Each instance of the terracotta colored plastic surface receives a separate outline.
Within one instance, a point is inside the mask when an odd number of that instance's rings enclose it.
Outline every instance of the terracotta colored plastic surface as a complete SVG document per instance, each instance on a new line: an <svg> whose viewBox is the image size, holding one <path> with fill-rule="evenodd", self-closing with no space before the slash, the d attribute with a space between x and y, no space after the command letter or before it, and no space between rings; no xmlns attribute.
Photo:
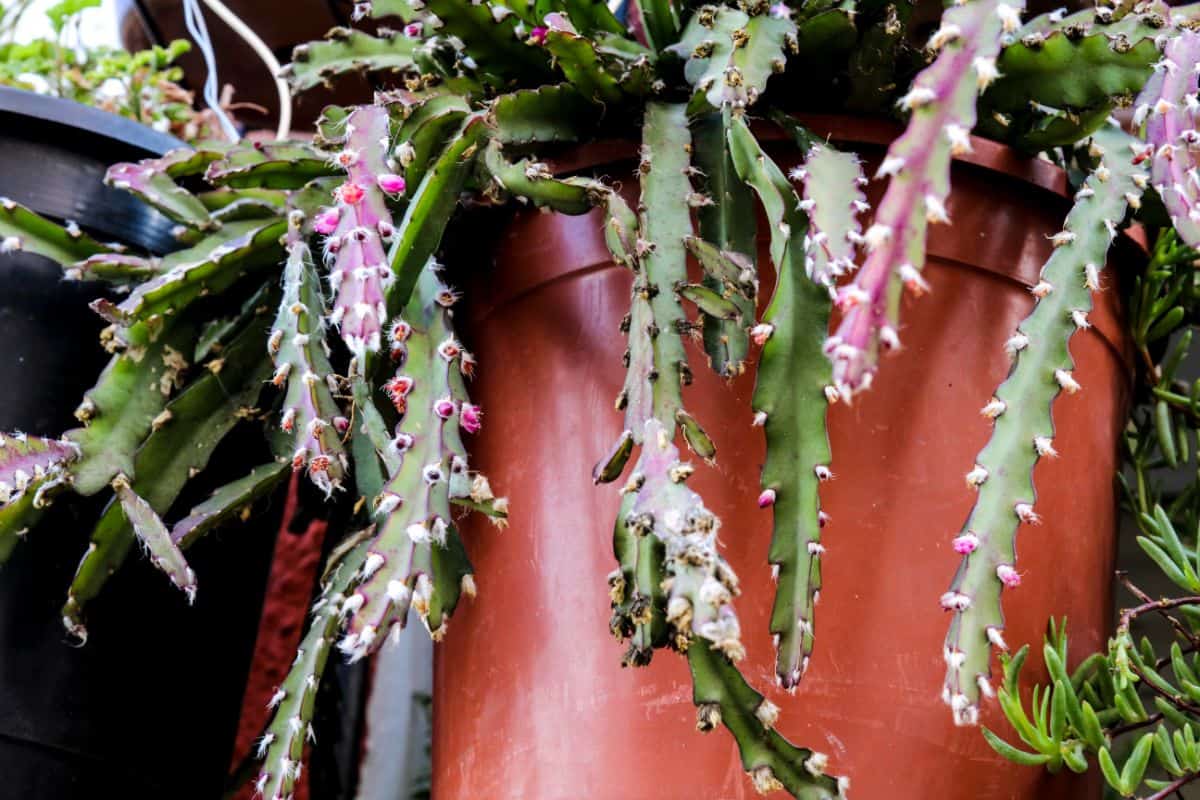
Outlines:
<svg viewBox="0 0 1200 800"><path fill-rule="evenodd" d="M872 390L851 406L837 404L831 413L834 481L822 486L823 507L830 513L813 662L794 696L775 688L768 620L773 588L766 559L771 516L755 507L764 445L748 411L754 370L728 386L706 369L702 351L691 350L696 376L687 403L718 442L718 467L700 468L689 483L723 519L723 547L745 588L736 602L749 654L741 668L783 711L779 728L795 742L829 753L832 772L851 776L853 797L863 800L1060 800L1098 796L1096 777L1046 776L1040 770L1009 765L990 750L977 729L955 727L940 698L946 618L937 604L958 563L950 546L974 500L963 479L991 429L978 412L1010 368L1002 343L1032 307L1031 286L1068 207L1055 171L990 145L977 148L975 165L956 165L949 209L954 225L932 227L927 273L933 292L904 306L903 350L887 359ZM503 532L472 522L465 530L480 589L478 601L462 604L437 655L435 679L434 796L437 800L683 800L753 797L732 739L724 731L696 733L686 663L675 654L661 651L645 669L621 669L621 646L609 637L605 576L613 567L610 527L618 506L617 484L593 488L589 468L620 433L622 417L611 408L622 382L620 320L627 308L630 276L609 264L596 216L574 218L530 213L517 216L494 249L495 269L475 288L467 336L482 365L472 391L487 412L485 431L473 443L473 461L512 502L511 526ZM1008 642L1039 646L1048 617L1069 615L1073 661L1103 645L1109 627L1116 513L1113 489L1117 435L1127 407L1129 376L1116 290L1097 296L1096 328L1076 335L1072 347L1083 392L1058 399L1054 411L1059 458L1042 460L1036 472L1043 526L1023 532L1019 544L1022 586L1005 597ZM842 126L832 138L857 142L872 171L883 151L876 131ZM983 711L986 726L1011 734L993 700Z"/></svg>

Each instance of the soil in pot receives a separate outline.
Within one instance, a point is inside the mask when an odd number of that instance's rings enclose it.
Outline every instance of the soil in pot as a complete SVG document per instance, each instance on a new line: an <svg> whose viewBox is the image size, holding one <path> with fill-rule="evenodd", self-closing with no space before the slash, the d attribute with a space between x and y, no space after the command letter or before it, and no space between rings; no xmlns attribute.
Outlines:
<svg viewBox="0 0 1200 800"><path fill-rule="evenodd" d="M22 541L0 572L0 769L3 796L43 800L110 797L137 800L166 797L208 799L220 796L238 716L275 529L271 512L200 542L188 556L202 585L194 608L136 550L88 611L90 641L78 648L63 629L59 611L101 505L63 497ZM0 89L0 193L58 220L72 219L98 237L156 253L171 242L171 222L101 182L108 163L157 155L180 143L125 120L68 102ZM55 435L78 424L72 412L107 360L97 338L103 323L86 305L103 290L97 285L62 282L60 266L33 254L0 254L0 377L0 430ZM215 470L235 455L233 470L244 468L238 453L227 451L214 459Z"/></svg>
<svg viewBox="0 0 1200 800"><path fill-rule="evenodd" d="M735 601L749 653L741 669L783 712L778 728L793 741L830 754L830 772L851 776L854 795L862 798L974 800L1094 797L1099 792L1095 776L1054 775L1011 765L990 750L977 729L956 728L940 699L946 622L938 601L959 562L950 545L975 499L963 480L991 429L978 412L1010 368L1002 344L1032 307L1030 291L1068 207L1062 173L981 140L970 163L955 164L949 211L954 225L932 227L927 272L933 292L904 308L901 351L887 358L871 391L830 413L834 480L821 488L822 507L830 514L813 662L794 696L775 688L768 621L773 589L766 555L772 520L755 506L763 448L761 433L751 426L752 371L728 385L708 370L699 347L690 351L696 379L687 403L718 444L718 466L699 469L689 484L721 518L724 553L741 578L744 593ZM482 368L471 392L489 415L472 460L511 501L510 527L502 533L468 522L466 534L481 594L459 610L435 665L434 796L555 799L751 798L734 742L725 732L698 734L685 660L663 651L644 669L621 669L622 646L609 637L605 576L613 567L611 524L618 508L617 484L593 488L589 468L619 435L623 420L611 407L623 381L621 318L628 308L630 274L610 263L597 218L519 213L474 264L496 262L467 293L466 329ZM1094 327L1071 344L1084 392L1058 399L1054 411L1060 458L1039 462L1036 475L1043 526L1023 531L1019 542L1024 583L1004 598L1009 645L1039 644L1049 616L1069 616L1073 659L1102 646L1110 621L1118 432L1128 403L1129 372L1118 291L1097 295ZM862 154L870 175L895 131L885 124L824 117L806 122ZM1009 730L994 702L985 708L982 723L1001 732ZM786 169L797 157L780 141L774 155ZM607 164L600 172L622 176L630 167ZM1044 680L1029 664L1025 678ZM1117 285L1111 264L1105 281Z"/></svg>

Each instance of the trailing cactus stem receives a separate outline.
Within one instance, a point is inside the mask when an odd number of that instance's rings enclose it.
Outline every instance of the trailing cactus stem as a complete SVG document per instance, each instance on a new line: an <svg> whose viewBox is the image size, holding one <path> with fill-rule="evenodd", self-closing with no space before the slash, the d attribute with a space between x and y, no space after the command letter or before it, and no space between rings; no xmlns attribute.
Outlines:
<svg viewBox="0 0 1200 800"><path fill-rule="evenodd" d="M67 440L56 440L16 433L12 434L0 434L0 565L4 562L18 541L37 520L48 503L51 492L64 487L69 481L68 466L79 457L78 447Z"/></svg>
<svg viewBox="0 0 1200 800"><path fill-rule="evenodd" d="M656 418L673 429L676 413L682 409L681 386L690 379L681 331L688 323L674 288L687 280L685 240L691 233L690 211L684 200L691 191L689 178L691 142L685 106L651 102L646 107L643 134L638 238L634 249L637 257L630 316L628 370L620 401L625 410L625 428L640 438L647 420Z"/></svg>
<svg viewBox="0 0 1200 800"><path fill-rule="evenodd" d="M134 534L142 544L154 566L163 572L187 597L189 604L194 602L197 586L196 576L179 548L173 541L162 520L150 505L131 488L128 478L119 474L112 483L113 488Z"/></svg>
<svg viewBox="0 0 1200 800"><path fill-rule="evenodd" d="M927 287L921 275L925 260L927 222L948 222L945 207L950 188L950 167L952 156L971 151L969 133L976 123L976 96L996 77L995 60L1005 37L1017 28L1023 0L967 0L944 10L941 27L930 37L929 49L940 51L935 61L918 75L899 105L912 113L905 133L891 145L875 177L890 177L888 188L864 237L868 255L854 281L839 292L839 302L844 310L844 319L825 345L834 365L834 382L848 401L854 393L868 388L876 370L879 351L897 346L899 300L904 288L919 296Z"/></svg>
<svg viewBox="0 0 1200 800"><path fill-rule="evenodd" d="M341 627L347 598L360 580L369 545L361 535L351 539L348 545L332 555L324 577L322 591L313 608L312 619L287 676L268 703L274 714L263 736L258 743L257 755L263 762L255 787L257 795L272 800L290 798L301 775L305 745L315 740L312 724L318 687L326 665L331 647Z"/></svg>
<svg viewBox="0 0 1200 800"><path fill-rule="evenodd" d="M827 755L792 745L773 728L780 709L752 688L725 655L697 641L687 652L694 686L693 698L697 708L697 728L704 733L710 731L719 723L724 724L737 742L743 766L758 792L766 794L783 788L799 800L845 800L849 787L849 779L825 775Z"/></svg>
<svg viewBox="0 0 1200 800"><path fill-rule="evenodd" d="M380 447L381 458L390 471L386 485L373 504L379 523L367 557L364 578L355 595L346 635L338 646L354 660L376 650L394 627L404 626L411 605L436 640L442 637L465 582L469 593L473 591L473 580L452 520L450 507L452 487L467 479L467 460L459 429L476 432L481 424L481 411L467 400L461 372L473 362L454 337L448 307L456 295L437 278L432 261L423 274L403 317L394 321L390 337L392 357L398 364L394 376L385 383L382 391L400 419L393 436ZM368 435L377 440L382 431L371 411L367 412Z"/></svg>
<svg viewBox="0 0 1200 800"><path fill-rule="evenodd" d="M632 476L636 484L635 499L624 519L624 524L635 536L656 538L664 547L666 617L677 650L686 650L693 634L735 661L745 656L738 621L732 607L732 600L739 590L736 576L717 550L719 519L704 507L701 497L684 484L693 468L679 459L679 451L671 442L671 430L654 418L645 424L642 453Z"/></svg>
<svg viewBox="0 0 1200 800"><path fill-rule="evenodd" d="M1200 134L1197 130L1197 117L1200 112L1197 94L1200 89L1200 34L1186 28L1167 41L1163 59L1156 64L1154 72L1137 100L1135 119L1145 119L1145 138L1152 151L1151 180L1162 200L1181 239L1193 248L1200 248L1200 161L1197 148L1200 144Z"/></svg>
<svg viewBox="0 0 1200 800"><path fill-rule="evenodd" d="M333 157L347 171L347 181L335 191L336 209L319 215L316 224L320 233L327 224L334 227L325 242L325 250L333 259L329 280L335 296L331 318L350 350L361 358L380 349L383 330L387 319L386 292L394 277L387 258L385 243L391 240L395 232L385 193L400 194L406 189L403 178L388 171L387 160L390 147L389 112L384 106L358 106L350 115L346 123L347 134L343 148Z"/></svg>
<svg viewBox="0 0 1200 800"><path fill-rule="evenodd" d="M944 697L959 725L977 722L979 696L990 693L990 645L1004 649L1001 591L1019 585L1021 577L1016 568L1015 538L1019 525L1037 523L1032 471L1040 456L1054 454L1051 406L1059 391L1076 392L1080 387L1072 372L1073 364L1068 345L1075 330L1086 325L1086 314L1092 307L1091 292L1099 288L1096 277L1131 201L1136 203L1146 182L1144 167L1133 163L1136 140L1108 124L1094 135L1090 151L1100 159L1078 194L1035 289L1036 305L1007 344L1015 359L1012 370L982 413L995 420L994 431L966 479L978 492L974 507L952 546L964 556L949 590L942 597L942 606L953 615L943 651L947 664Z"/></svg>
<svg viewBox="0 0 1200 800"><path fill-rule="evenodd" d="M781 215L772 232L777 276L775 293L754 336L763 345L752 406L765 431L767 446L759 505L774 512L774 529L768 557L776 569L778 583L770 626L777 643L776 677L782 687L794 690L806 670L813 646L816 598L821 586L820 559L824 550L819 537L825 517L820 508L819 483L831 477L831 455L826 428L827 405L837 395L831 392L832 369L820 346L829 324L832 282L852 264L853 243L858 230L857 215L864 201L860 191L861 175L856 157L819 145L808 151L804 168L805 200L800 202L775 163L762 151L743 122L736 121L730 133L738 169L759 194L770 218ZM803 207L815 224L806 230L803 216L791 210Z"/></svg>
<svg viewBox="0 0 1200 800"><path fill-rule="evenodd" d="M328 496L340 487L347 468L347 459L338 428L341 412L327 383L333 371L326 354L324 306L318 278L306 243L297 236L288 246L288 258L284 270L284 293L275 322L267 341L267 350L276 367L272 382L279 387L287 386L279 424L283 432L291 435L295 441L291 463L294 470L307 469L311 481Z"/></svg>

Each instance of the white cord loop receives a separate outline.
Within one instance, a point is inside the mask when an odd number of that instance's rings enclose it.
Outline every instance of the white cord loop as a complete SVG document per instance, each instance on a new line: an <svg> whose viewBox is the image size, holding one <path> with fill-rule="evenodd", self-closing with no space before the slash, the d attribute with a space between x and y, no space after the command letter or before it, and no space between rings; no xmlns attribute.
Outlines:
<svg viewBox="0 0 1200 800"><path fill-rule="evenodd" d="M203 0L206 6L224 22L251 47L270 72L275 83L280 107L280 112L276 140L286 139L290 132L292 113L291 94L286 82L281 78L282 67L266 44L239 18L219 0ZM198 0L183 0L186 27L202 53L206 64L207 74L204 86L204 100L216 116L227 136L236 143L239 139L236 129L228 116L219 105L216 59Z"/></svg>

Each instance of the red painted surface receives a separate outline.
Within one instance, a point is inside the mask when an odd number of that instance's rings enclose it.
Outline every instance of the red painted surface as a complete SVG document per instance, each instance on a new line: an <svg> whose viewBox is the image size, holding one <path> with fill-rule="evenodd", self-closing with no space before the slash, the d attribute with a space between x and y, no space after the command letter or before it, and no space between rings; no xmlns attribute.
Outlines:
<svg viewBox="0 0 1200 800"><path fill-rule="evenodd" d="M303 633L318 569L327 526L324 520L314 519L298 532L291 529L298 512L298 482L303 476L297 472L290 480L280 531L278 535L252 663L245 694L231 769L236 769L249 751L255 747L270 718L267 703L286 676ZM307 771L297 783L294 800L309 800ZM254 788L247 786L239 794L236 800L250 800Z"/></svg>

